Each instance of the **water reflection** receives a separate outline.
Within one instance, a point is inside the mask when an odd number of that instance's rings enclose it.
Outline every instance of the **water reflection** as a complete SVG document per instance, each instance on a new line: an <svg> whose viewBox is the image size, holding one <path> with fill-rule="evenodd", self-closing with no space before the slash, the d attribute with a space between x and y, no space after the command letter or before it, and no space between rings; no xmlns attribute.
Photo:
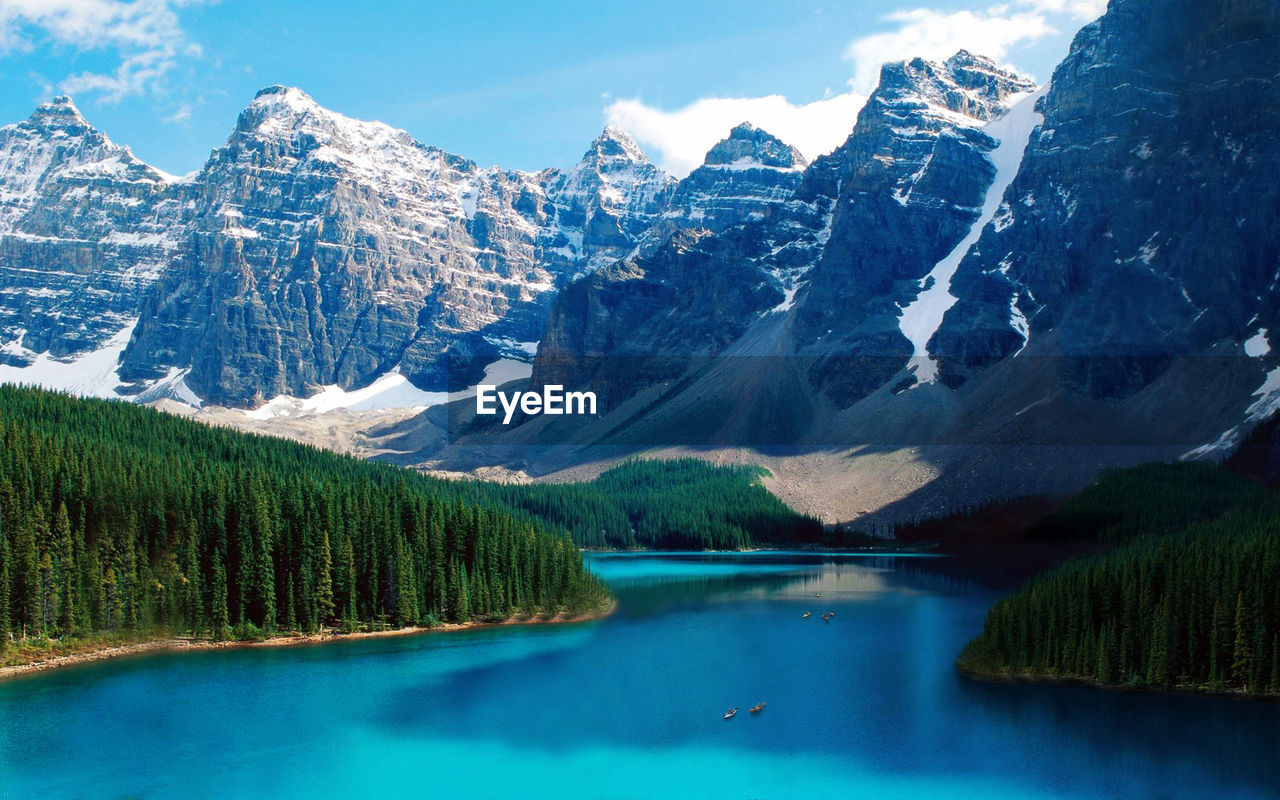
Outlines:
<svg viewBox="0 0 1280 800"><path fill-rule="evenodd" d="M998 686L971 682L956 675L951 664L961 645L976 631L996 594L932 560L895 557L834 557L807 555L758 559L737 556L619 557L625 565L595 563L614 585L621 604L619 617L597 630L591 648L533 655L514 675L508 665L482 665L437 687L408 688L390 698L377 724L396 727L403 735L491 737L560 755L590 743L678 748L709 740L747 752L804 754L864 764L892 774L1022 776L1039 790L1099 796L1196 796L1196 792L1272 794L1280 784L1267 758L1280 722L1276 707L1201 699L1124 695L1052 687ZM760 719L720 721L722 709L762 701L769 703ZM819 618L827 610L837 611L830 624Z"/></svg>

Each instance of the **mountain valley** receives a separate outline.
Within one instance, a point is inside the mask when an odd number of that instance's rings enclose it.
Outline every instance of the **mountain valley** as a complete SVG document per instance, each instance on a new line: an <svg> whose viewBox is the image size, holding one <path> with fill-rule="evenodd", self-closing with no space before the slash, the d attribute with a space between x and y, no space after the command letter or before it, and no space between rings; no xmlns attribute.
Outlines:
<svg viewBox="0 0 1280 800"><path fill-rule="evenodd" d="M801 512L879 527L998 498L1073 491L1105 467L1185 457L1221 457L1280 405L1280 368L1268 337L1280 327L1280 252L1276 75L1280 74L1280 24L1274 2L1242 0L1218 6L1177 0L1161 12L1151 0L1113 0L1104 17L1084 27L1050 81L1042 86L975 53L888 64L844 145L814 160L747 122L732 129L679 181L651 162L626 132L607 127L573 168L523 172L482 167L386 126L327 111L297 88L264 88L201 169L180 179L151 168L91 126L66 97L43 105L26 121L0 129L0 379L150 403L186 416L439 472L551 482L592 476L636 452L768 466L767 485ZM481 382L536 389L553 384L597 392L603 412L592 419L532 418L504 427L475 420L472 387Z"/></svg>

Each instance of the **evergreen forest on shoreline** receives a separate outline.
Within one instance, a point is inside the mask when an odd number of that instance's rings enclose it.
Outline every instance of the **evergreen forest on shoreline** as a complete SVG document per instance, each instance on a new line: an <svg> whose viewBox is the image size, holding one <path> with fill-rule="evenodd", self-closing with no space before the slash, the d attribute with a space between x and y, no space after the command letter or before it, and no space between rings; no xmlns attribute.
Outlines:
<svg viewBox="0 0 1280 800"><path fill-rule="evenodd" d="M0 385L0 663L18 663L55 652L181 635L218 641L330 630L375 630L524 617L598 614L611 603L606 587L585 568L579 547L730 549L761 543L813 542L823 535L819 522L793 512L760 485L761 470L747 467L717 467L692 459L625 462L586 484L518 485L440 479L283 440L216 428L124 402L86 399L35 389Z"/></svg>
<svg viewBox="0 0 1280 800"><path fill-rule="evenodd" d="M1076 682L1106 687L1280 696L1280 497L1252 478L1205 463L1153 464L1108 472L1034 527L1033 535L1045 541L1093 541L1116 546L1108 552L1077 558L1031 580L990 609L982 634L967 645L956 664L963 673L990 679Z"/></svg>

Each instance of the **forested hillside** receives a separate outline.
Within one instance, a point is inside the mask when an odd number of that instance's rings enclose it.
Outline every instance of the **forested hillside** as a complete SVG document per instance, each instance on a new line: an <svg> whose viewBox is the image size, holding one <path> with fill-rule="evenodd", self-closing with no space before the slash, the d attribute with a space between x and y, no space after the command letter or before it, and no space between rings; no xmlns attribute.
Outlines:
<svg viewBox="0 0 1280 800"><path fill-rule="evenodd" d="M822 541L823 529L818 519L797 514L760 484L763 468L742 466L714 466L693 458L669 460L630 460L605 472L590 483L508 486L477 484L475 490L571 530L580 546L598 548L739 549L758 544L816 543Z"/></svg>
<svg viewBox="0 0 1280 800"><path fill-rule="evenodd" d="M608 601L603 585L585 570L580 555L567 533L557 535L532 516L471 497L466 484L451 483L286 442L212 428L133 405L81 399L35 390L0 387L0 648L12 638L77 636L105 632L188 632L220 638L293 630L310 631L348 621L400 626L594 609Z"/></svg>
<svg viewBox="0 0 1280 800"><path fill-rule="evenodd" d="M1280 500L1251 479L1206 465L1178 464L1149 466L1109 473L1043 522L1042 532L1125 543L1107 553L1074 560L1030 582L991 608L982 634L967 646L957 663L963 671L990 677L1081 680L1100 684L1280 695Z"/></svg>
<svg viewBox="0 0 1280 800"><path fill-rule="evenodd" d="M1276 497L1266 487L1237 473L1200 462L1149 464L1127 469L1110 470L1035 525L1030 533L1032 538L1056 541L1091 541L1107 544L1119 544L1145 535L1181 530L1195 523L1213 520L1230 511L1259 508L1274 503Z"/></svg>

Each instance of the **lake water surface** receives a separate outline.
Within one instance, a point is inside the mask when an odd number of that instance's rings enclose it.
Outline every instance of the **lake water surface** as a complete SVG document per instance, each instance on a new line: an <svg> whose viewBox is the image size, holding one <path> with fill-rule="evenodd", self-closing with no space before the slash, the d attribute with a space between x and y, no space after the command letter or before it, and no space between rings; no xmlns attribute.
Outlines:
<svg viewBox="0 0 1280 800"><path fill-rule="evenodd" d="M582 625L511 627L299 647L162 654L77 667L0 684L0 798L318 798L411 797L434 798L1207 798L1280 796L1280 704L1047 687L986 685L957 677L952 662L1000 592L970 582L949 558L758 553L726 555L596 555L591 567L612 585L621 607L607 620ZM733 721L720 718L733 705L743 709ZM761 700L768 704L759 716L746 711Z"/></svg>

